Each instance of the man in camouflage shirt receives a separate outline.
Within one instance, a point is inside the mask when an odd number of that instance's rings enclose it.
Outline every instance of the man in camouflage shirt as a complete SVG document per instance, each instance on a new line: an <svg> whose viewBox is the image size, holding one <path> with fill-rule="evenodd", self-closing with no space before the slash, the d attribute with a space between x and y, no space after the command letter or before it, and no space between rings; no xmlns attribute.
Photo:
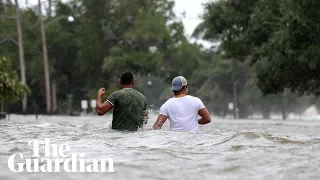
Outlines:
<svg viewBox="0 0 320 180"><path fill-rule="evenodd" d="M133 88L134 84L134 78L132 72L126 72L121 75L120 82L122 89L114 92L110 95L104 103L102 103L101 97L106 93L104 88L99 89L97 99L96 111L100 117L113 108L114 108L113 112L112 129L122 130L135 131L143 127L143 123L147 123L148 118L147 109L147 103L146 99L143 94Z"/></svg>

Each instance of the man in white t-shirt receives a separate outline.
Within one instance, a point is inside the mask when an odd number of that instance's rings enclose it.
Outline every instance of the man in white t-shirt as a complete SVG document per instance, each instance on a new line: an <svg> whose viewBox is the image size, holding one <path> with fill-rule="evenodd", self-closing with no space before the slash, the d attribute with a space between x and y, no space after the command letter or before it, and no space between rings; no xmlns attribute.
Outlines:
<svg viewBox="0 0 320 180"><path fill-rule="evenodd" d="M179 76L174 78L172 82L172 86L171 90L174 92L174 96L168 100L161 106L158 118L154 125L153 124L153 129L160 129L166 120L169 119L170 123L170 129L177 130L183 130L192 132L197 133L198 131L198 124L206 124L211 122L211 118L208 111L200 99L196 97L188 95L188 89L187 80L183 76ZM202 118L197 118L199 114Z"/></svg>

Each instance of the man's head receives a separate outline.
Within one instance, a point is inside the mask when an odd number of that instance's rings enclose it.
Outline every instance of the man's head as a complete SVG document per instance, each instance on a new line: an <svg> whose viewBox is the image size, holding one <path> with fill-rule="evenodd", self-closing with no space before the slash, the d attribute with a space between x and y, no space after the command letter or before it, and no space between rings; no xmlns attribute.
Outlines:
<svg viewBox="0 0 320 180"><path fill-rule="evenodd" d="M188 89L187 80L182 76L178 76L174 78L172 82L172 86L171 90L176 94L188 94Z"/></svg>
<svg viewBox="0 0 320 180"><path fill-rule="evenodd" d="M120 85L123 87L133 87L134 83L134 77L132 73L130 72L125 72L121 75L120 80Z"/></svg>

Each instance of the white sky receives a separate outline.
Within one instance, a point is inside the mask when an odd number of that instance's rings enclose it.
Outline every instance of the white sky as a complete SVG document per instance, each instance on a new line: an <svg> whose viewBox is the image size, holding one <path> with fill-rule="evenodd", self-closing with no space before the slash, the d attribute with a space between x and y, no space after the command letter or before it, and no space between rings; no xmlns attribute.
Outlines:
<svg viewBox="0 0 320 180"><path fill-rule="evenodd" d="M196 27L201 21L202 20L198 17L203 13L203 8L202 4L209 1L210 0L175 0L175 5L174 10L177 16L179 16L182 14L181 13L185 12L185 18L183 19L184 27L185 25L185 30L187 35L191 35L193 31Z"/></svg>
<svg viewBox="0 0 320 180"><path fill-rule="evenodd" d="M195 40L190 38L194 30L201 21L200 17L199 17L203 12L203 4L209 2L213 0L175 0L175 5L174 10L177 16L182 16L181 13L185 12L185 18L183 18L183 22L185 29L185 33L189 38L191 41L195 41ZM208 48L213 44L206 41L200 40L198 42L204 45L204 47Z"/></svg>
<svg viewBox="0 0 320 180"><path fill-rule="evenodd" d="M190 39L190 37L194 30L201 21L202 20L198 17L203 13L203 8L202 4L213 0L175 0L175 5L174 10L177 16L182 17L181 13L185 12L185 18L182 18L185 29L185 33ZM31 5L36 5L38 2L38 0L28 0L30 6ZM201 42L205 47L209 47L211 45L207 42L203 41L198 41ZM25 0L19 0L19 1L22 7L25 2L27 1ZM62 0L65 1L67 0Z"/></svg>

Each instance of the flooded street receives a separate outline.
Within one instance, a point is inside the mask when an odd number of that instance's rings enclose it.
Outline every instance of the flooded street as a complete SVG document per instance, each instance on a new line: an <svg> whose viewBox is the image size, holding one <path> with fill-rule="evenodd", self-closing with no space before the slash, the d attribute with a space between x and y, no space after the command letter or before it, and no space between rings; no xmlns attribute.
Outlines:
<svg viewBox="0 0 320 180"><path fill-rule="evenodd" d="M138 180L143 179L197 179L201 180L222 179L320 179L320 120L308 121L234 120L227 120L212 118L212 123L200 127L200 134L195 134L184 132L169 131L169 125L167 121L161 131L150 130L156 117L152 116L143 130L133 133L110 130L111 116L98 117L94 116L90 117L40 116L36 121L34 116L18 116L12 115L9 120L0 120L0 180L6 180L23 179L28 180L47 179L78 179L134 179ZM59 144L69 144L72 153L84 153L85 158L113 158L115 173L29 173L25 172L19 173L13 173L8 168L8 159L10 155L22 153L29 158L32 154L32 147L28 146L29 140L42 140L49 137L52 143Z"/></svg>

